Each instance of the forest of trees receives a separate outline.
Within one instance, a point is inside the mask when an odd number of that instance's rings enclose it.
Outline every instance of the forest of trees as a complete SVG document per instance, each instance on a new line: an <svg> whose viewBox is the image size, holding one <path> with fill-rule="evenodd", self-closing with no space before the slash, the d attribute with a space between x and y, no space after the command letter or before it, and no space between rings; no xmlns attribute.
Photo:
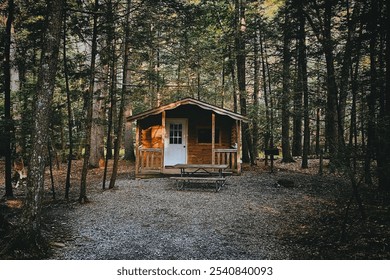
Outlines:
<svg viewBox="0 0 390 280"><path fill-rule="evenodd" d="M69 188L80 188L79 202L88 202L87 183L88 168L99 166L99 161L114 159L113 174L107 174L110 189L115 185L117 164L122 147L125 159L133 161L132 126L125 123L126 116L189 96L248 116L251 122L243 126L243 162L253 164L265 148L281 147L283 163L302 156L302 168L308 168L311 157L322 154L330 159L330 171L341 171L350 176L355 187L362 181L376 186L384 195L390 191L390 71L390 25L390 0L170 0L0 0L1 55L0 114L0 152L5 164L5 197L12 197L12 161L21 157L29 168L26 203L23 213L23 232L33 237L39 229L44 185L44 173L49 161L48 153L54 150L60 160L68 163L65 198L69 198ZM73 159L83 159L81 185L70 186Z"/></svg>

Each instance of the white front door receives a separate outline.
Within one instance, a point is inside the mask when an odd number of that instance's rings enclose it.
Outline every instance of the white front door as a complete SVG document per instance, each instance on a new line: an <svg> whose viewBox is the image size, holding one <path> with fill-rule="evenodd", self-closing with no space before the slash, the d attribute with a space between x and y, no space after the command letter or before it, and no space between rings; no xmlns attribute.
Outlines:
<svg viewBox="0 0 390 280"><path fill-rule="evenodd" d="M187 119L167 118L165 126L166 126L166 130L164 142L164 165L166 166L178 164L182 164L187 162Z"/></svg>

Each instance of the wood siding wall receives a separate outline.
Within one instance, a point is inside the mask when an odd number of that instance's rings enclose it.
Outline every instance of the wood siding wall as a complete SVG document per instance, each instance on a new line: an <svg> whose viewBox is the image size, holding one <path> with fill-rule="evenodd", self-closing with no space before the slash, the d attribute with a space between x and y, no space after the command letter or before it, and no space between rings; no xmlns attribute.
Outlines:
<svg viewBox="0 0 390 280"><path fill-rule="evenodd" d="M188 119L187 156L187 160L189 164L212 164L212 143L198 143L198 129L203 128L212 128L212 112L193 105L184 105L173 110L166 111L166 118L184 118ZM140 120L140 126L141 130L140 137L140 143L143 148L163 148L163 140L162 138L164 134L162 130L162 115L159 114ZM219 139L216 138L215 149L227 149L232 147L236 142L236 125L234 120L229 117L218 115L215 118L216 129L219 129Z"/></svg>

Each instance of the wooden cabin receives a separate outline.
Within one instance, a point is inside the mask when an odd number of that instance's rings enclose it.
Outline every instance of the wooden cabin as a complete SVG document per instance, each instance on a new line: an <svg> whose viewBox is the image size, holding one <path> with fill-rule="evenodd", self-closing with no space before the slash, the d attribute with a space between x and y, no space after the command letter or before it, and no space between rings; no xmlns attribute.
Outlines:
<svg viewBox="0 0 390 280"><path fill-rule="evenodd" d="M144 177L153 174L171 174L179 171L172 168L176 164L228 164L228 170L236 174L241 174L241 123L248 119L237 113L190 98L186 98L181 100L128 117L127 122L137 121L135 146L136 152L136 165L135 172L137 177Z"/></svg>

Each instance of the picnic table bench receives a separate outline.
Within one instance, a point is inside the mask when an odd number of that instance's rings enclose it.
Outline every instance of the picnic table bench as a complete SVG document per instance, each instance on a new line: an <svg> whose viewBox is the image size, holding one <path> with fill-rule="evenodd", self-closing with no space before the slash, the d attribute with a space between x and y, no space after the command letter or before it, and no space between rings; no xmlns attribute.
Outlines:
<svg viewBox="0 0 390 280"><path fill-rule="evenodd" d="M181 177L170 177L171 179L176 181L177 188L181 190L189 183L205 183L207 184L214 183L216 192L217 192L225 185L226 179L223 175L224 175L224 170L229 166L225 164L220 165L210 164L177 164L173 167L181 170ZM214 175L217 174L217 176Z"/></svg>

